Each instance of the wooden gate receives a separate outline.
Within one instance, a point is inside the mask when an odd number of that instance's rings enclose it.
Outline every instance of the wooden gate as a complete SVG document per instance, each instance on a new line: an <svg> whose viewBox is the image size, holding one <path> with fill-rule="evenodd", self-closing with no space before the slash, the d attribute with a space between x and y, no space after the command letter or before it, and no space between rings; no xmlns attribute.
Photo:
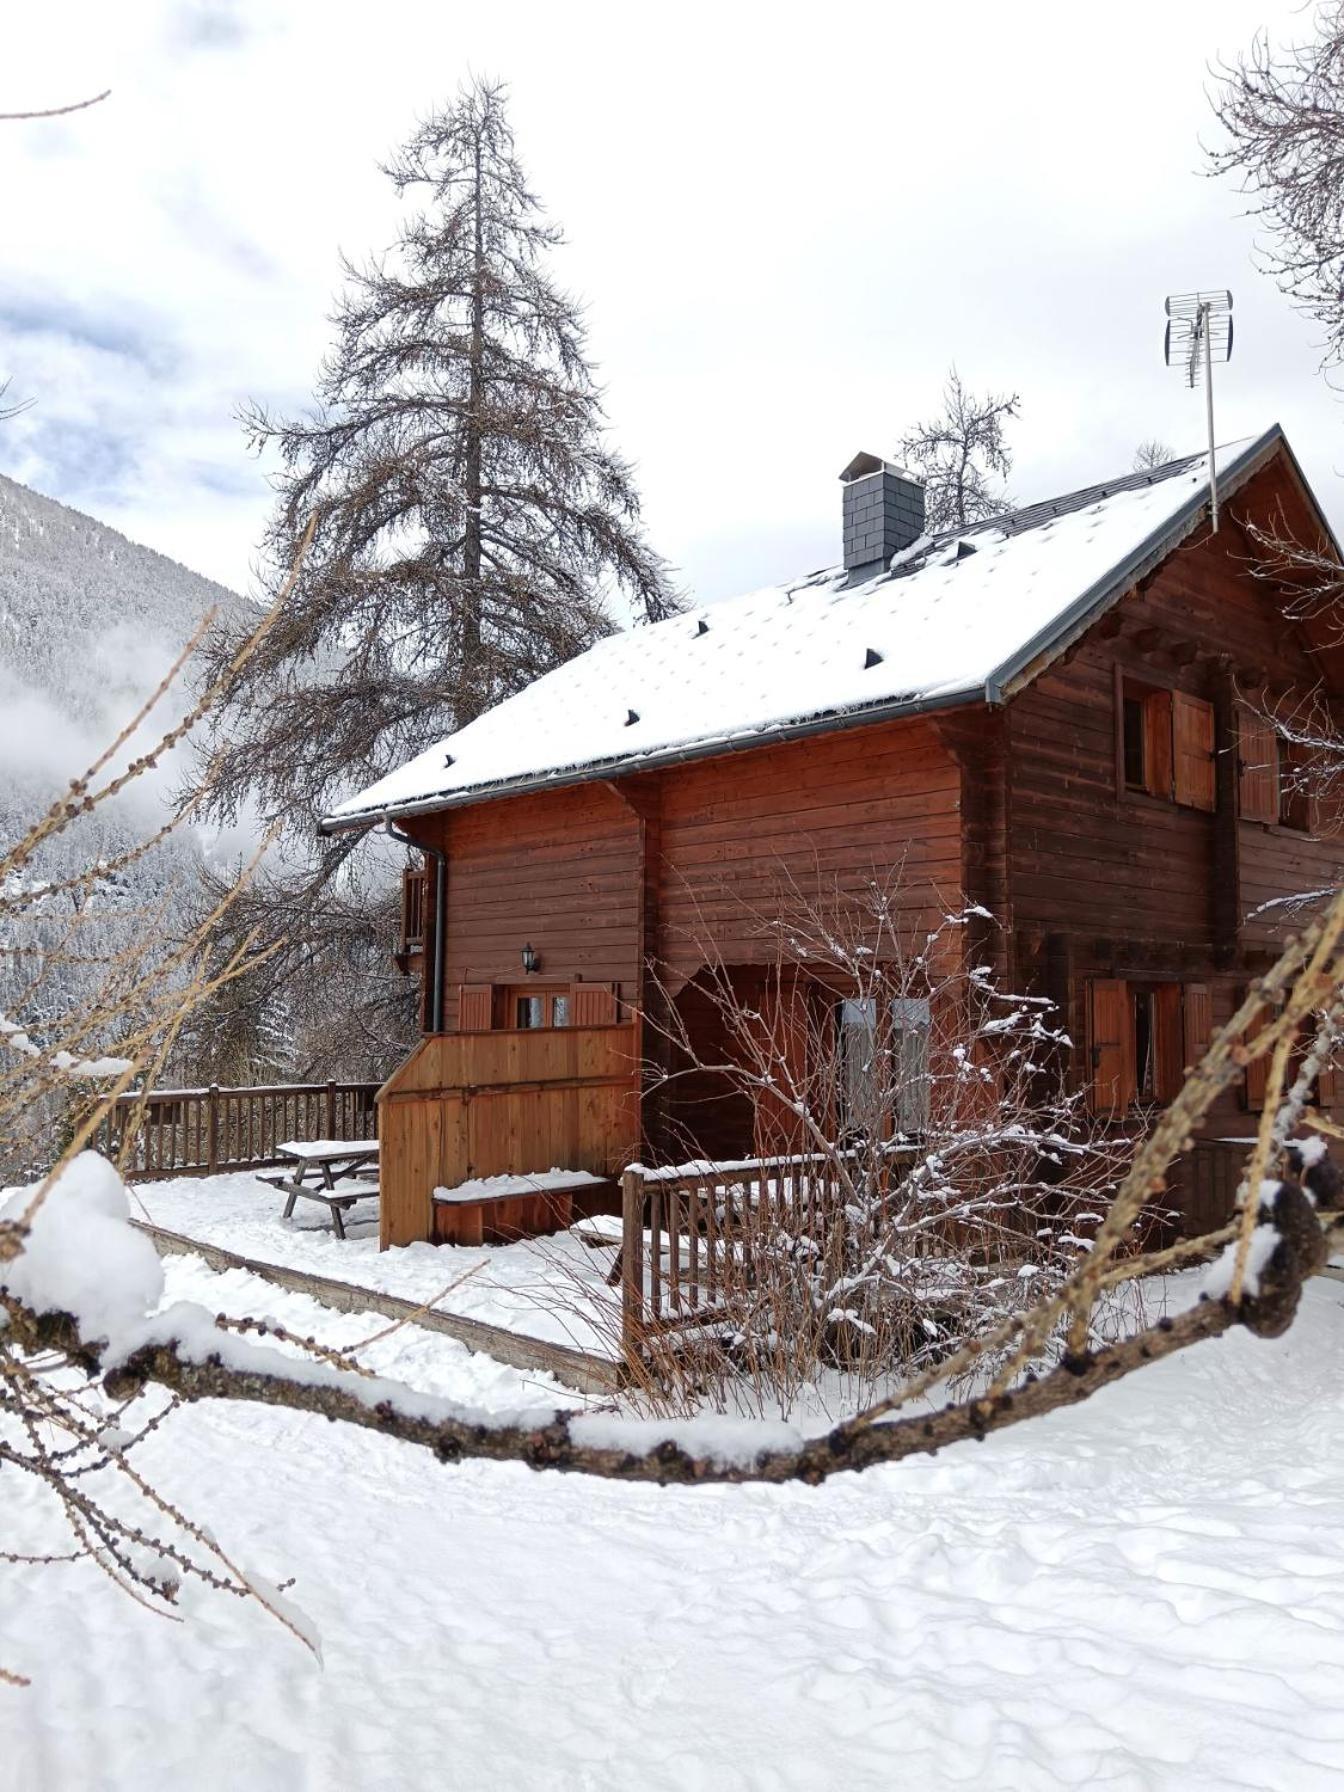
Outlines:
<svg viewBox="0 0 1344 1792"><path fill-rule="evenodd" d="M639 1154L640 1131L637 1031L633 1022L606 1026L537 1028L429 1035L379 1092L381 1244L384 1248L432 1238L434 1188L453 1188L472 1178L566 1169L613 1177Z"/></svg>

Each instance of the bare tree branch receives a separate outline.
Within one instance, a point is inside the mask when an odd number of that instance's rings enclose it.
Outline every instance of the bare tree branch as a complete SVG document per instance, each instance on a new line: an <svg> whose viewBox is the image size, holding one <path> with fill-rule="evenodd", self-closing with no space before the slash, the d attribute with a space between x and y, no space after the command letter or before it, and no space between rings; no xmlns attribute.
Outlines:
<svg viewBox="0 0 1344 1792"><path fill-rule="evenodd" d="M108 89L85 100L48 109L31 111L8 113L0 113L0 122L9 122L46 119L68 115L88 108L101 102L110 96L112 90Z"/></svg>

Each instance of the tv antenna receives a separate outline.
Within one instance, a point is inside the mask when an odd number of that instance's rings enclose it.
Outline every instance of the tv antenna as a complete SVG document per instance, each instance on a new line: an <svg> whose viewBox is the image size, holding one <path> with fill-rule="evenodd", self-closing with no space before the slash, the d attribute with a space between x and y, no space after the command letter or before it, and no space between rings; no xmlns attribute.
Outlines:
<svg viewBox="0 0 1344 1792"><path fill-rule="evenodd" d="M1225 290L1169 295L1164 303L1167 317L1164 345L1165 364L1179 368L1188 386L1194 388L1202 377L1205 389L1208 438L1211 532L1216 532L1219 525L1218 493L1216 479L1212 365L1229 362L1233 344L1232 294Z"/></svg>

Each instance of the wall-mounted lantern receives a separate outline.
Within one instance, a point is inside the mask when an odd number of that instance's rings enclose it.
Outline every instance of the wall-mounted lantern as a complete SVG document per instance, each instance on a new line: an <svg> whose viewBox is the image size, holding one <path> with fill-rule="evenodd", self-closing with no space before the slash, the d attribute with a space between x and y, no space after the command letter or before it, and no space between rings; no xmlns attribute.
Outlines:
<svg viewBox="0 0 1344 1792"><path fill-rule="evenodd" d="M521 961L524 972L529 975L536 972L540 966L540 960L538 955L531 944L527 942L521 950Z"/></svg>

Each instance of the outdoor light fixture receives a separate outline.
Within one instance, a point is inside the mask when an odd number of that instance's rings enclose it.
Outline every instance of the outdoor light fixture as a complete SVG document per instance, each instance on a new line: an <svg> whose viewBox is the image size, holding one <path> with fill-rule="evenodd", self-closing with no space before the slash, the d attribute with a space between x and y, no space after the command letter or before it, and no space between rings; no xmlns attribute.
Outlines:
<svg viewBox="0 0 1344 1792"><path fill-rule="evenodd" d="M539 969L539 958L532 945L528 943L523 946L521 953L521 962L525 973L532 974Z"/></svg>

